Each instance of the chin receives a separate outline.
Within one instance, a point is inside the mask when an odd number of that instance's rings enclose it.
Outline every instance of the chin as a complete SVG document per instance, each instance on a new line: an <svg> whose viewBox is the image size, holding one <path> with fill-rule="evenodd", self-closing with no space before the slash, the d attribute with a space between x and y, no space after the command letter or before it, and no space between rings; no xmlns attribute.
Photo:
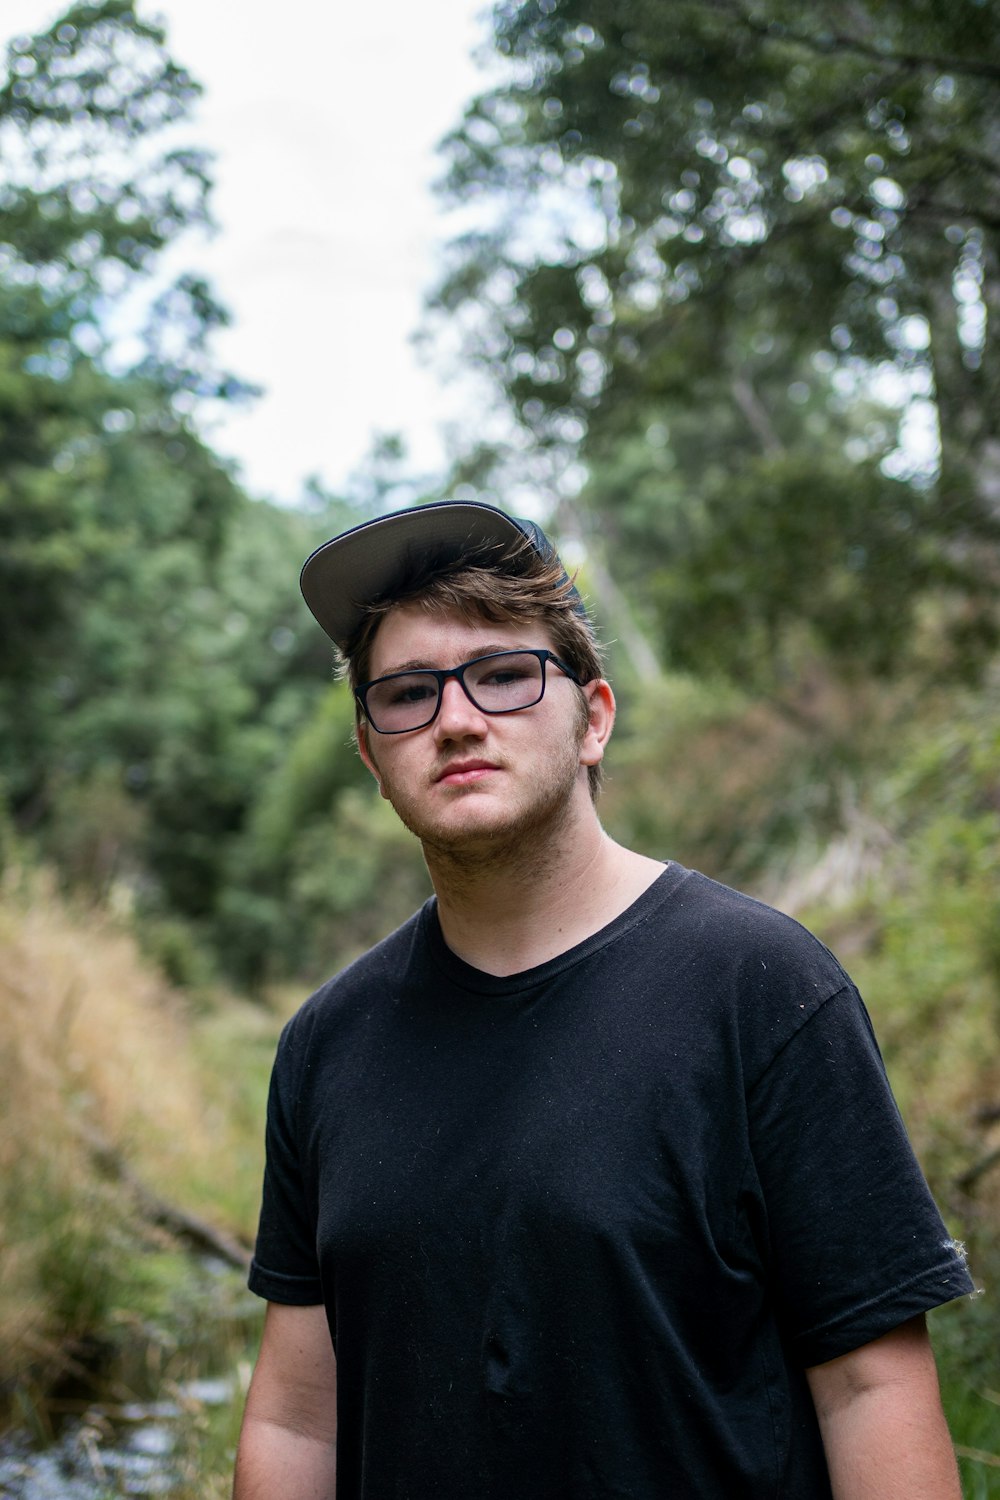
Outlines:
<svg viewBox="0 0 1000 1500"><path fill-rule="evenodd" d="M548 845L559 827L569 819L572 803L571 789L562 788L559 796L536 797L516 808L470 797L455 805L448 815L436 818L422 817L416 809L396 807L397 813L407 828L420 840L427 855L438 853L451 857L466 855L482 857L485 853L495 859L512 852L520 857L543 841Z"/></svg>
<svg viewBox="0 0 1000 1500"><path fill-rule="evenodd" d="M425 847L457 852L462 849L503 840L521 833L525 825L521 818L511 816L509 812L495 811L491 814L476 814L452 818L430 819L425 817L405 815L397 809L404 824L420 841Z"/></svg>

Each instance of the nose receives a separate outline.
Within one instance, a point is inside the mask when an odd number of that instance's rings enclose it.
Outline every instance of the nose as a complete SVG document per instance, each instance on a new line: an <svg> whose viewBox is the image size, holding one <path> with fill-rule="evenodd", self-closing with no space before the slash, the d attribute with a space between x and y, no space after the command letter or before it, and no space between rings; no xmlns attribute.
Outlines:
<svg viewBox="0 0 1000 1500"><path fill-rule="evenodd" d="M444 681L439 710L432 726L436 737L442 740L467 736L481 736L487 732L486 718L470 699L459 681L453 678Z"/></svg>

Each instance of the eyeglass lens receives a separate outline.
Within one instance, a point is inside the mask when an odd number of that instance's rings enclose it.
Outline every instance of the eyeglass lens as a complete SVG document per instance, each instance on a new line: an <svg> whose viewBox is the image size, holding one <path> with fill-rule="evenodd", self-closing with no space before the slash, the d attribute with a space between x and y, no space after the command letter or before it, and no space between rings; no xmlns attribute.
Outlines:
<svg viewBox="0 0 1000 1500"><path fill-rule="evenodd" d="M530 653L503 653L472 661L463 667L460 679L469 698L483 712L497 714L528 707L539 701L543 693L544 665L540 657ZM371 721L378 731L388 733L421 727L432 719L437 709L440 692L439 680L432 673L415 671L397 674L375 682L368 687L365 704Z"/></svg>

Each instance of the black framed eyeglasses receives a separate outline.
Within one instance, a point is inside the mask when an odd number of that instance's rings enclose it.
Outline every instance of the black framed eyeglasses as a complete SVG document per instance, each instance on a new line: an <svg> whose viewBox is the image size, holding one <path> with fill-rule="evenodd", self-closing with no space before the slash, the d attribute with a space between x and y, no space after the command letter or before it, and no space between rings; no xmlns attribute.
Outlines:
<svg viewBox="0 0 1000 1500"><path fill-rule="evenodd" d="M582 685L575 672L547 648L497 652L473 659L451 669L410 670L393 673L360 685L354 694L372 728L380 734L396 734L424 728L433 722L439 712L445 683L454 677L474 706L484 714L497 715L520 711L540 702L545 693L547 663L551 663L577 685Z"/></svg>

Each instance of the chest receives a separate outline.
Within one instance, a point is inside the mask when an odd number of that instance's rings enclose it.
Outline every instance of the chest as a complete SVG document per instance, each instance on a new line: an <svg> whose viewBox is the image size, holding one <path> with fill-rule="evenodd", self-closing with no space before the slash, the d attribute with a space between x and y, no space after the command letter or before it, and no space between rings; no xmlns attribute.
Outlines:
<svg viewBox="0 0 1000 1500"><path fill-rule="evenodd" d="M744 1254L743 1232L735 1229L735 1206L746 1188L748 1144L738 1053L724 1027L709 1025L691 995L659 985L655 995L638 994L625 975L608 974L602 987L583 993L568 980L531 1004L464 1006L386 1002L316 1055L299 1117L308 1181L316 1185L314 1207L321 1261L341 1265L370 1257L411 1259L443 1245L464 1245L487 1263L528 1243L536 1256L551 1248L571 1259L574 1247L614 1246L615 1252L672 1259L676 1267L706 1256Z"/></svg>

